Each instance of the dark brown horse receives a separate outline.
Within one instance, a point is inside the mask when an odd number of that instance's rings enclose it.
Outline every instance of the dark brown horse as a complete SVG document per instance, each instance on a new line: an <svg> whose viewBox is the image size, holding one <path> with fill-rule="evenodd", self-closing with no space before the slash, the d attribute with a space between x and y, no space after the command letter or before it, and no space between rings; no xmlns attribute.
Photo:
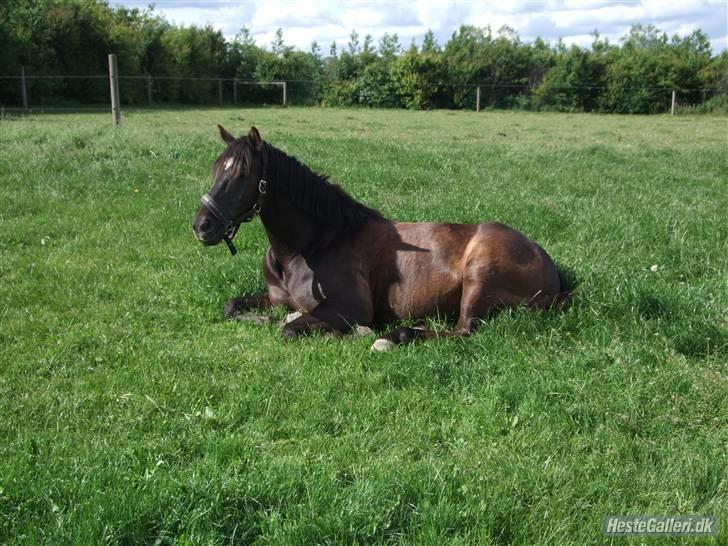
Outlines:
<svg viewBox="0 0 728 546"><path fill-rule="evenodd" d="M254 309L262 309L281 304L302 315L283 326L283 337L291 338L313 331L350 332L354 326L375 326L403 319L420 319L435 314L459 316L454 331L436 334L423 328L400 327L375 341L373 348L381 351L407 341L439 335L468 335L480 319L485 319L503 307L523 304L537 309L560 304L568 298L554 263L544 250L516 230L499 223L463 224L393 222L351 198L345 192L292 157L263 141L254 127L247 136L236 139L221 126L217 126L227 147L213 165L214 186L205 197L192 225L197 239L209 246L225 240L234 253L231 240L241 223L259 214L271 245L263 261L267 293L232 298L224 308L225 318L235 318Z"/></svg>

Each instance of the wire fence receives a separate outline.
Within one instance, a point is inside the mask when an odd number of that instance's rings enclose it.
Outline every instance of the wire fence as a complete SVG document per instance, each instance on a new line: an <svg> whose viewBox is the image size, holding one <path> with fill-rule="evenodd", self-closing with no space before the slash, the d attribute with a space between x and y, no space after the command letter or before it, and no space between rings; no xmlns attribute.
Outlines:
<svg viewBox="0 0 728 546"><path fill-rule="evenodd" d="M121 108L126 109L173 107L280 106L329 105L402 106L379 96L374 97L352 81L294 79L282 81L263 82L221 77L160 75L118 75ZM0 108L9 112L63 111L67 110L102 111L110 109L109 74L67 75L49 75L27 74L23 71L18 75L0 75ZM421 85L431 91L432 107L466 108L476 110L483 108L532 108L539 83L503 82L438 82ZM593 96L608 91L613 95L638 95L657 107L652 112L696 112L712 99L726 95L726 90L718 88L681 88L653 86L626 86L618 88L596 85L550 85L548 90L557 106L560 99L565 104L560 109L570 109L568 100L571 95Z"/></svg>
<svg viewBox="0 0 728 546"><path fill-rule="evenodd" d="M168 104L207 106L241 105L250 104L262 105L285 104L287 100L283 93L284 82L256 82L227 78L200 77L154 76L118 76L122 106L141 107ZM0 76L0 104L7 110L19 110L87 109L96 110L109 108L110 100L109 75L27 75L23 76Z"/></svg>

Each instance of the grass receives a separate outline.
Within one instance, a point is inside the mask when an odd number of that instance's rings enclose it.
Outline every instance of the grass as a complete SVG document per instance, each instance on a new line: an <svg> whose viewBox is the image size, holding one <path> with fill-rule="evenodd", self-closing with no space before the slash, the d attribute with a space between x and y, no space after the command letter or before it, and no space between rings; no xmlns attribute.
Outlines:
<svg viewBox="0 0 728 546"><path fill-rule="evenodd" d="M0 119L0 542L12 544L387 544L655 544L666 539L609 539L600 533L604 514L716 514L723 528L718 538L670 539L674 544L728 543L728 357L728 161L725 117L637 117L520 113L422 112L284 108L126 113L121 129L112 129L109 114L62 114ZM235 241L241 253L233 259L224 247L204 248L193 239L189 223L209 182L209 166L222 148L214 124L219 122L239 134L256 124L266 139L339 182L357 198L398 220L504 221L535 239L577 280L579 296L566 312L505 311L470 338L418 344L380 355L368 352L372 339L311 338L284 344L278 325L226 323L220 317L227 298L262 289L261 259L267 244L259 222L243 226Z"/></svg>

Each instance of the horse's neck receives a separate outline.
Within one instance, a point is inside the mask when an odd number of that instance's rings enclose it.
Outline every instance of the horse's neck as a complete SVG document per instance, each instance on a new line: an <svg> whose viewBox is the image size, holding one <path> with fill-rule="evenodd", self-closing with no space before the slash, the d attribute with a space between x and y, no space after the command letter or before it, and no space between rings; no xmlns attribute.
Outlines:
<svg viewBox="0 0 728 546"><path fill-rule="evenodd" d="M299 210L285 198L279 195L271 195L262 208L260 216L275 255L280 261L299 255L304 255L313 248L316 243L319 228L313 220Z"/></svg>
<svg viewBox="0 0 728 546"><path fill-rule="evenodd" d="M310 212L306 212L299 204L295 204L290 194L291 176L296 176L295 184L305 183L302 179L318 176L304 165L271 146L271 156L267 175L271 186L271 195L264 203L261 213L261 217L274 253L280 261L289 256L301 255L306 259L322 248L326 247L335 237L336 233L323 222L314 218Z"/></svg>

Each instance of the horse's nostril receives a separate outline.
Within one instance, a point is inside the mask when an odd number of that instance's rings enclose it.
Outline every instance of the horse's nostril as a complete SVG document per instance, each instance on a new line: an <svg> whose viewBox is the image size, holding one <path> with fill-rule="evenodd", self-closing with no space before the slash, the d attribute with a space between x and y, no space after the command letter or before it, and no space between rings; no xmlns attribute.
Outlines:
<svg viewBox="0 0 728 546"><path fill-rule="evenodd" d="M200 224L199 229L202 231L207 231L210 225L210 223L209 219L204 219L202 223Z"/></svg>

